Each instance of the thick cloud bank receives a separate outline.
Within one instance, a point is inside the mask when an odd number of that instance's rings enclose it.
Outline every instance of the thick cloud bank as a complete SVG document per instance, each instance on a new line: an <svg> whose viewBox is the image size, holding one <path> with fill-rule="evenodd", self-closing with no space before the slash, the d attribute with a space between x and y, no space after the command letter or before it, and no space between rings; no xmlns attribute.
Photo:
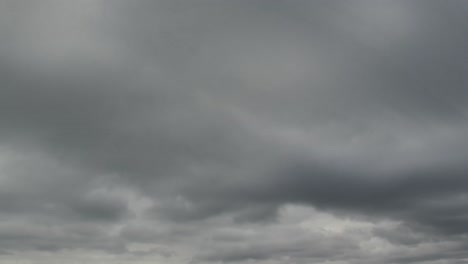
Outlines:
<svg viewBox="0 0 468 264"><path fill-rule="evenodd" d="M406 263L453 264L468 262L468 6L467 1L397 0L268 0L131 0L0 0L0 263L242 263L399 264Z"/></svg>

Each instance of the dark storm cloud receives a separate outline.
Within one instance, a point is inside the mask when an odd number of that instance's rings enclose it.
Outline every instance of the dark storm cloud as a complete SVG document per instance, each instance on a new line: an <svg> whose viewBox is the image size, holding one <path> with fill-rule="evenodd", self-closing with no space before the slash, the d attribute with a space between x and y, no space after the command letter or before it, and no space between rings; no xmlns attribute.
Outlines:
<svg viewBox="0 0 468 264"><path fill-rule="evenodd" d="M112 254L128 252L140 256L164 255L165 261L183 264L187 257L200 262L287 261L294 263L332 260L347 263L408 263L442 259L452 264L466 257L467 188L466 169L468 118L467 107L467 5L462 1L340 1L185 1L110 1L0 1L0 251L19 254L35 251L102 250ZM348 217L364 217L365 226L380 225L375 221L400 221L402 226L364 229L356 233L339 231L337 236L303 233L296 223L282 223L282 207L299 204L337 215L336 226L346 226ZM276 234L282 241L265 242L272 239L267 233ZM242 233L252 225L258 227L248 235ZM13 224L21 218L24 230ZM235 229L218 235L226 226ZM141 246L157 244L153 249Z"/></svg>
<svg viewBox="0 0 468 264"><path fill-rule="evenodd" d="M466 82L466 37L464 9L453 3L444 5L434 2L421 3L417 2L405 4L395 1L402 9L395 12L411 12L409 30L415 30L394 45L376 42L379 32L370 28L367 37L365 29L353 28L353 23L364 23L367 19L358 15L377 16L372 12L359 14L362 3L375 12L395 11L393 5L373 4L367 1L358 1L358 3L335 3L328 6L329 10L351 12L350 25L335 24L327 25L332 38L342 42L331 44L333 50L344 55L340 60L348 59L352 69L345 66L352 74L345 73L348 82L328 93L330 100L325 102L333 105L338 113L329 117L332 122L343 122L337 127L344 130L344 138L335 138L336 142L345 145L356 138L371 146L357 147L356 152L347 157L316 162L313 158L299 165L286 165L286 170L280 168L281 172L265 172L265 178L249 180L237 189L228 180L225 188L200 189L199 193L216 193L208 201L228 193L224 206L203 206L199 208L213 208L212 213L220 212L216 208L238 204L253 204L257 200L268 203L273 200L280 204L285 201L310 203L322 207L352 208L370 213L404 211L402 214L434 226L444 229L456 229L456 218L462 223L464 212L456 211L440 220L419 216L415 208L435 216L438 209L422 205L425 199L445 198L454 194L463 194L467 187L464 179L466 146L462 143L466 129L465 109L466 97L464 86ZM268 105L260 97L255 108L260 108L256 115L263 115L262 110L282 107L276 104ZM314 126L324 125L313 113L303 117L299 116L302 123L304 119ZM405 139L410 143L422 144L419 150L405 150ZM315 90L304 90L294 87L287 87L295 92L322 95ZM294 113L298 107L303 112L305 106L297 104L285 109L285 113ZM340 106L342 96L349 96L345 89L350 89L354 93ZM287 96L271 99L288 104ZM377 164L370 164L371 169L359 168L367 165L366 159ZM310 110L314 109L314 97L305 97L311 100ZM382 171L372 169L379 166L388 167ZM394 34L405 28L396 28ZM448 131L437 132L440 127ZM393 144L403 144L400 149ZM296 114L290 122L295 123Z"/></svg>

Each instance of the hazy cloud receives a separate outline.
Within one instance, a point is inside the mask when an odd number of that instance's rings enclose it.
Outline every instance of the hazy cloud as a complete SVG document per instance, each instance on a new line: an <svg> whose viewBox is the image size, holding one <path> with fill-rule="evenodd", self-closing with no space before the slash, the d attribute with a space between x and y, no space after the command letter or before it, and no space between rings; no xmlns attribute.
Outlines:
<svg viewBox="0 0 468 264"><path fill-rule="evenodd" d="M401 0L265 1L163 0L157 1L85 0L77 1L55 0L0 0L0 262L5 263L84 263L332 263L336 264L389 263L462 263L467 260L468 181L465 176L468 147L467 75L468 57L467 4L463 1Z"/></svg>

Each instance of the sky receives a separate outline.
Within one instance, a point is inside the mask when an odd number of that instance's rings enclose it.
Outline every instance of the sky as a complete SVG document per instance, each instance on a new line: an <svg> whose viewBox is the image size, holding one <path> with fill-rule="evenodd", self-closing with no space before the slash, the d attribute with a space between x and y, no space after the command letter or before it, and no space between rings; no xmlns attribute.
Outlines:
<svg viewBox="0 0 468 264"><path fill-rule="evenodd" d="M145 264L468 264L468 1L462 0L19 0L0 0L0 264Z"/></svg>

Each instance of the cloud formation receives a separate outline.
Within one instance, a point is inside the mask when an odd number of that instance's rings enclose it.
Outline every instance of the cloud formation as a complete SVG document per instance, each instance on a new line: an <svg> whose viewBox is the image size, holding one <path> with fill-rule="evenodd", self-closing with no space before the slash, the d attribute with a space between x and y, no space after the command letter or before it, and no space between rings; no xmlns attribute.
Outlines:
<svg viewBox="0 0 468 264"><path fill-rule="evenodd" d="M380 263L463 263L467 261L468 184L466 158L468 154L467 59L468 33L466 29L468 6L464 1L400 0L266 1L162 0L158 1L72 0L0 0L0 263L193 263L331 263L335 264Z"/></svg>

